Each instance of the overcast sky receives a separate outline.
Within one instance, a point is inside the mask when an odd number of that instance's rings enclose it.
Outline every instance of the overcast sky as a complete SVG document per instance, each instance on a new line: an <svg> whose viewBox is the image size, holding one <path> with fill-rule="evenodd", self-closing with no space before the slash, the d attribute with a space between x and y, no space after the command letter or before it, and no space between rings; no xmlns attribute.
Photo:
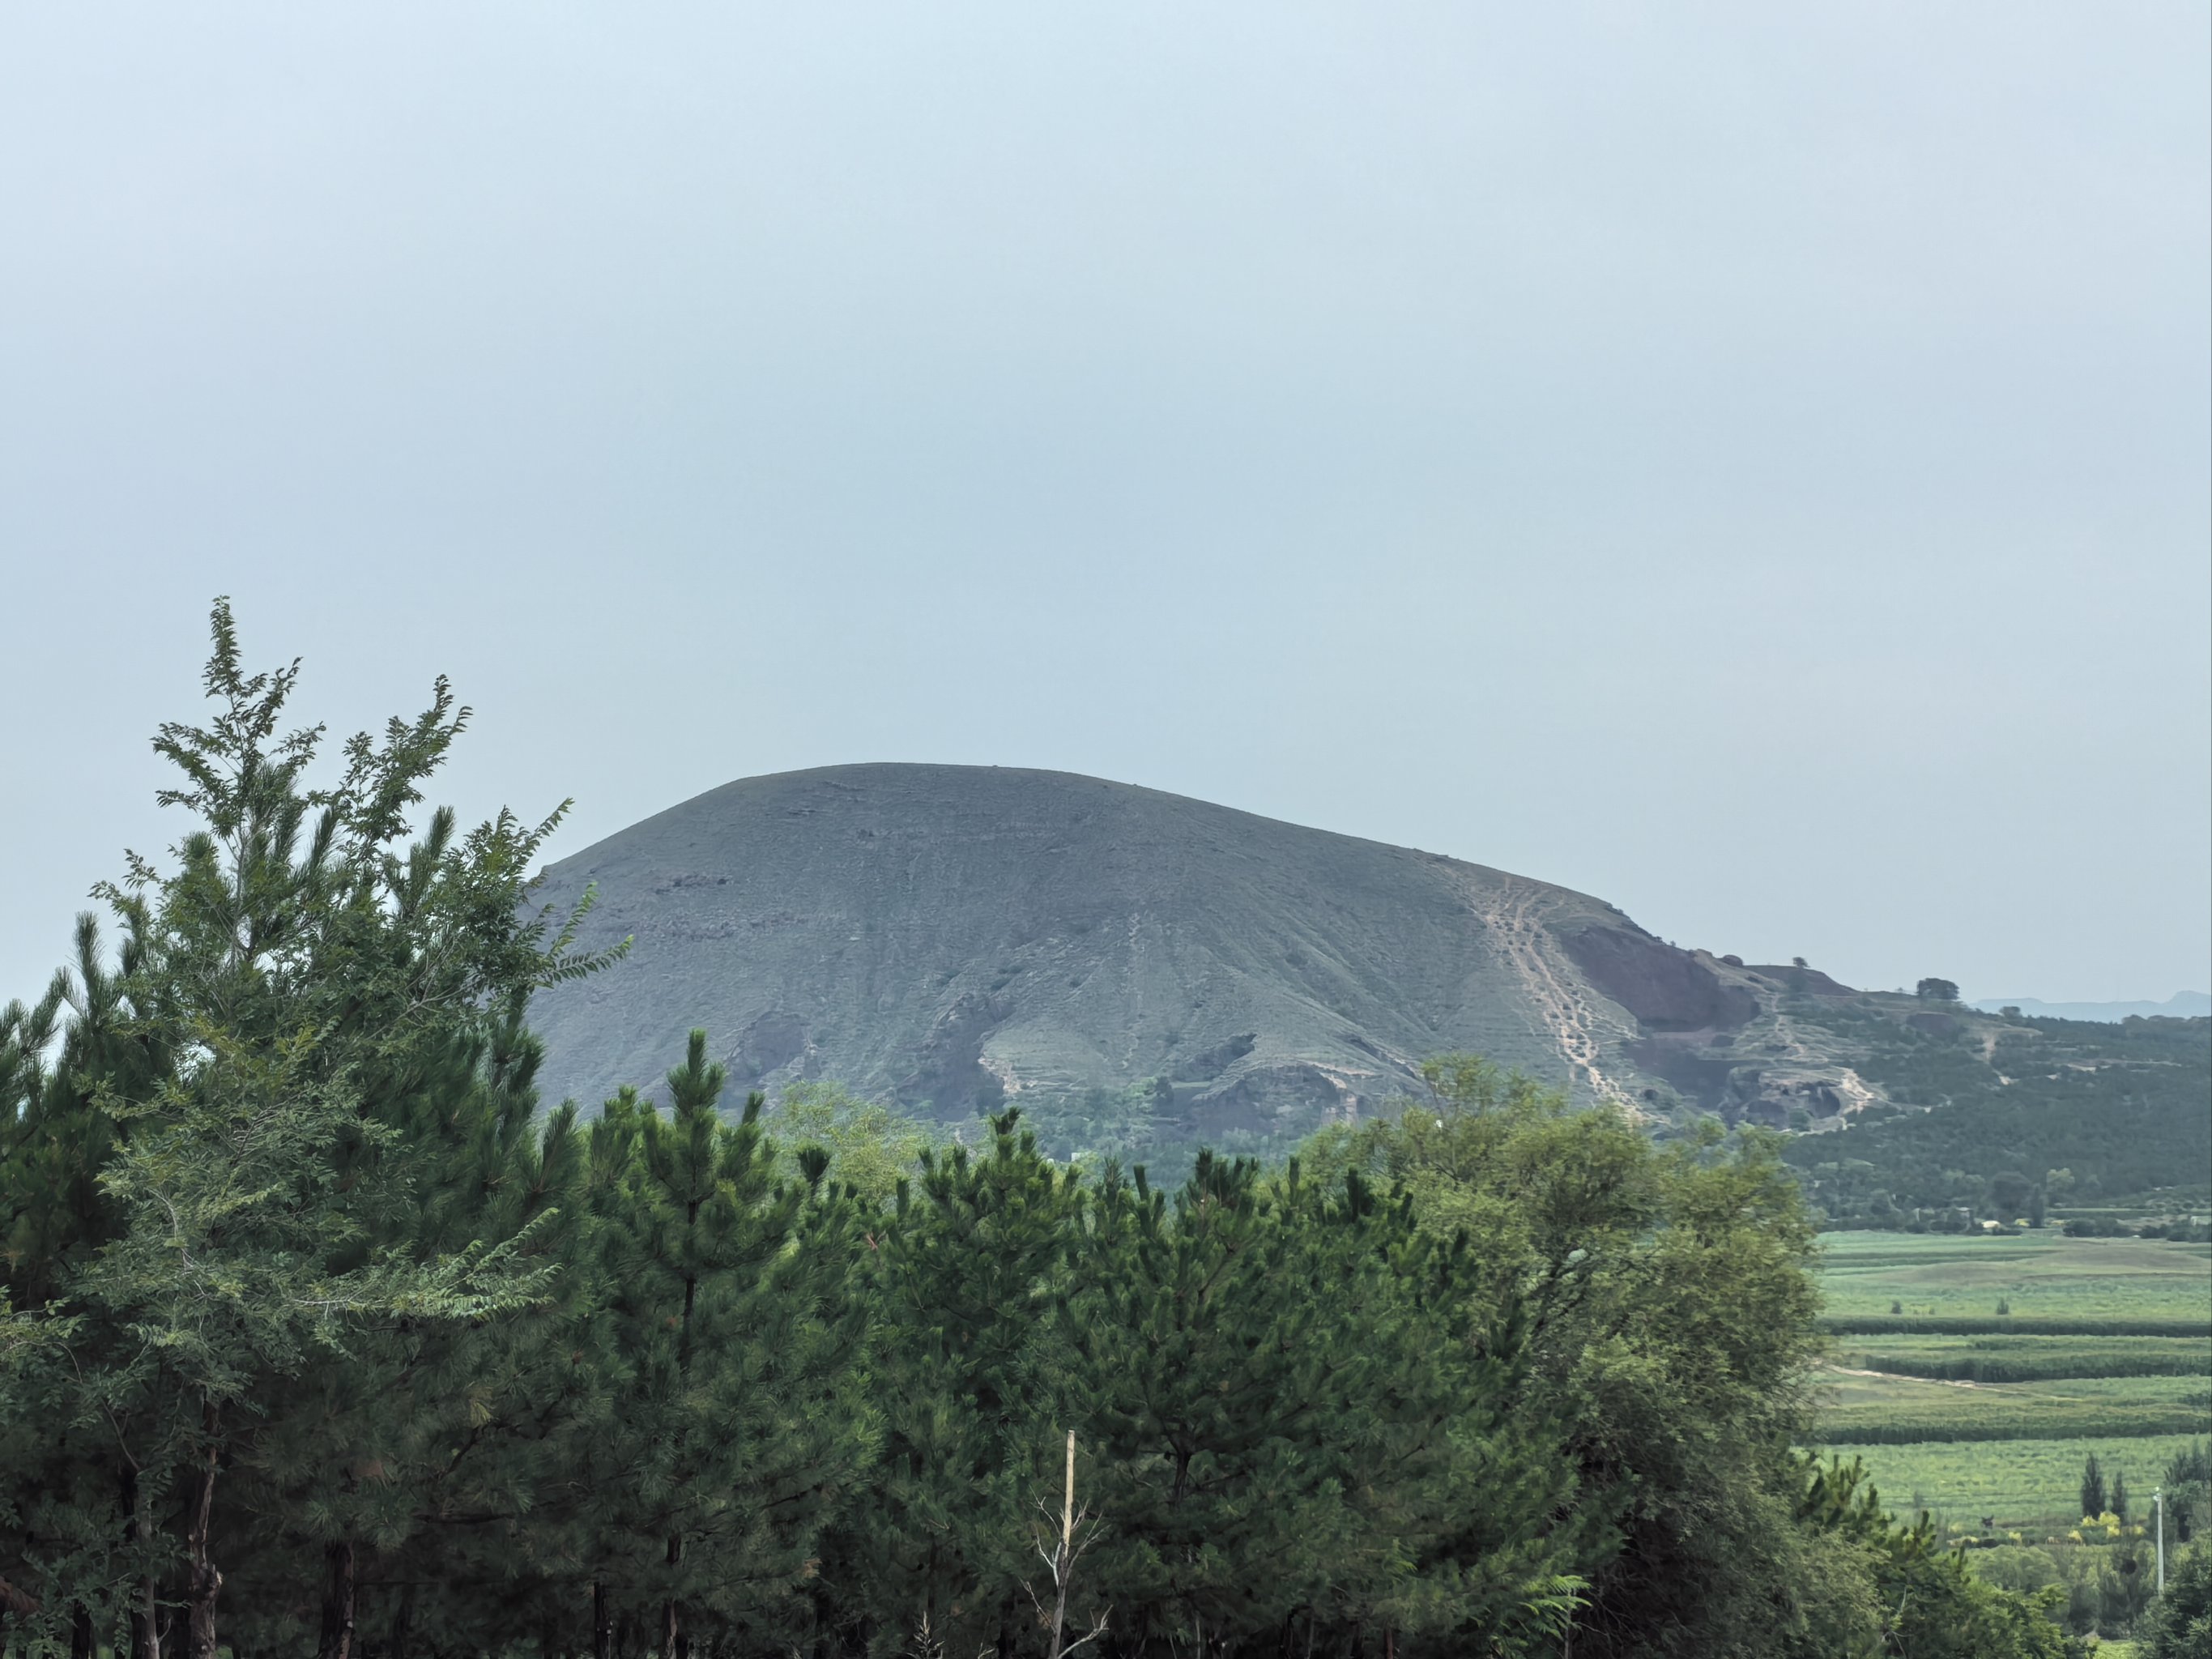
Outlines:
<svg viewBox="0 0 2212 1659"><path fill-rule="evenodd" d="M302 711L344 730L419 706L441 671L480 712L443 792L468 812L578 802L556 855L738 775L889 758L1066 768L1480 861L1601 894L1665 937L1887 987L1941 973L1974 995L2152 998L2209 982L2209 432L2207 9L2199 3L1705 5L470 4L9 6L0 20L0 998L37 992L91 883L176 833L151 806L155 724L195 714L207 601L233 594L254 658L306 657Z"/></svg>

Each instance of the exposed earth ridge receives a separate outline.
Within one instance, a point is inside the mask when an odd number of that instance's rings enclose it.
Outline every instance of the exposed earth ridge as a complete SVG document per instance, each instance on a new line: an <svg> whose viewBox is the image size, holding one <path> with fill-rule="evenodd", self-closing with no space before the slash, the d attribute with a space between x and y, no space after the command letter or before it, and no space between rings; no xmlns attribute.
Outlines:
<svg viewBox="0 0 2212 1659"><path fill-rule="evenodd" d="M686 1031L701 1025L739 1085L765 1089L821 1078L942 1119L963 1119L998 1103L1126 1090L1146 1098L1163 1134L1223 1141L1301 1133L1414 1090L1425 1057L1464 1049L1647 1113L1698 1107L1775 1119L1801 1097L1826 1115L1851 1103L1848 1076L1810 1053L1746 1066L1735 1038L1771 1020L1789 974L1799 995L1834 982L1674 947L1599 898L1487 866L1301 826L1160 792L1070 774L1003 768L868 763L743 779L667 810L550 867L536 900L563 907L597 888L581 945L635 940L627 959L599 975L542 993L532 1018L549 1042L546 1092L594 1103L623 1082L650 1085L680 1054Z"/></svg>

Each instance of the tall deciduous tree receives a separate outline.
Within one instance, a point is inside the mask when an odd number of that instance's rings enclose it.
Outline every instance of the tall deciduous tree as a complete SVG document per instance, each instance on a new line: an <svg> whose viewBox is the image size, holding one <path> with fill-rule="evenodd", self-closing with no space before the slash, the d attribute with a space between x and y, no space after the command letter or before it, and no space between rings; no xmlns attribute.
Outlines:
<svg viewBox="0 0 2212 1659"><path fill-rule="evenodd" d="M1802 1378L1819 1345L1812 1275L1813 1225L1767 1139L1698 1136L1662 1149L1617 1112L1575 1110L1559 1095L1466 1055L1430 1065L1431 1097L1393 1120L1323 1133L1309 1151L1318 1170L1352 1168L1402 1184L1424 1228L1468 1234L1475 1267L1463 1317L1477 1328L1517 1300L1526 1340L1529 1398L1562 1419L1561 1442L1578 1472L1577 1508L1615 1524L1620 1543L1594 1574L1588 1605L1575 1616L1574 1651L1586 1656L1645 1652L1655 1632L1697 1631L1703 1652L1747 1656L1777 1652L1777 1605L1790 1606L1804 1565L1790 1517L1796 1482L1789 1448L1805 1419Z"/></svg>

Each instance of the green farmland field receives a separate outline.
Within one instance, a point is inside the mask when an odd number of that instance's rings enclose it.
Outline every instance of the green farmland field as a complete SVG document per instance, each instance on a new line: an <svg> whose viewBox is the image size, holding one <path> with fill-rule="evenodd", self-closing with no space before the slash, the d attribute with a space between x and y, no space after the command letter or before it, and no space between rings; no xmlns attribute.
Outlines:
<svg viewBox="0 0 2212 1659"><path fill-rule="evenodd" d="M1838 1367L1919 1377L2005 1383L2081 1378L2158 1376L2212 1377L2212 1338L1993 1335L1972 1336L1877 1334L1843 1335L1833 1343L1831 1358Z"/></svg>
<svg viewBox="0 0 2212 1659"><path fill-rule="evenodd" d="M1863 1459L1894 1511L1924 1506L1971 1524L1993 1515L2001 1527L2047 1537L2074 1524L2083 1462L2094 1451L2107 1474L2124 1470L2140 1507L2176 1452L2212 1432L2212 1247L2136 1239L2066 1239L2051 1230L2013 1238L1854 1232L1824 1237L1823 1285L1832 1340L1829 1366L1816 1379L1822 1407L1814 1440Z"/></svg>
<svg viewBox="0 0 2212 1659"><path fill-rule="evenodd" d="M1829 1370L1819 1378L1829 1402L1820 1413L1823 1435L1831 1445L1901 1441L2039 1439L2212 1432L2212 1377L2164 1376L2042 1381L2029 1383L1981 1384Z"/></svg>
<svg viewBox="0 0 2212 1659"><path fill-rule="evenodd" d="M2063 1533L2078 1522L2078 1486L2086 1456L2096 1454L2108 1480L2116 1470L2124 1474L2137 1511L2142 1510L2167 1462L2193 1443L2188 1436L2134 1437L2092 1437L1990 1443L1938 1442L1838 1448L1845 1457L1861 1456L1879 1488L1884 1506L1903 1516L1917 1505L1936 1510L1941 1518L1974 1526L1984 1514L1994 1516L2000 1529L2015 1529L2039 1538Z"/></svg>
<svg viewBox="0 0 2212 1659"><path fill-rule="evenodd" d="M1822 1279L1829 1316L1887 1316L1894 1304L1905 1315L1981 1318L1994 1316L2001 1299L2014 1318L2187 1321L2201 1330L2212 1330L2212 1245L2131 1239L2068 1239L2048 1229L2018 1237L1996 1238L1861 1231L1827 1235Z"/></svg>

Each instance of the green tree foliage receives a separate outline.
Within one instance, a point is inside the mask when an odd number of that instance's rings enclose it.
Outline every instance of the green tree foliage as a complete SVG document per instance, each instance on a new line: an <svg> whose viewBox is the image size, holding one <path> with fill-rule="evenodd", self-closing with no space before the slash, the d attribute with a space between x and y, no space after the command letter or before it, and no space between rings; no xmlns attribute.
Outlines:
<svg viewBox="0 0 2212 1659"><path fill-rule="evenodd" d="M2079 1496L2081 1516L2094 1518L2105 1511L2106 1496L2106 1483L2098 1458L2093 1452L2087 1456L2081 1481Z"/></svg>
<svg viewBox="0 0 2212 1659"><path fill-rule="evenodd" d="M1155 1170L1171 1170L1178 1179L1191 1169L1195 1147L1188 1144L1189 1129L1176 1112L1172 1083L1164 1078L1146 1078L1119 1089L1095 1086L1069 1094L1032 1097L1025 1091L1021 1107L1024 1121L1036 1137L1040 1148L1054 1159L1099 1167L1109 1160L1126 1165L1133 1159L1148 1158Z"/></svg>
<svg viewBox="0 0 2212 1659"><path fill-rule="evenodd" d="M1444 1644L1474 1630L1534 1640L1559 1621L1604 1554L1595 1510L1577 1510L1557 1422L1525 1405L1525 1335L1515 1302L1469 1322L1477 1270L1463 1236L1445 1243L1418 1227L1409 1196L1386 1202L1356 1168L1326 1187L1304 1180L1297 1164L1272 1180L1252 1164L1205 1156L1174 1199L1109 1176L1102 1185L1065 1322L1073 1395L1095 1428L1101 1508L1109 1524L1096 1571L1139 1643L1155 1634L1239 1649L1323 1632L1332 1647L1367 1628L1409 1644Z"/></svg>
<svg viewBox="0 0 2212 1659"><path fill-rule="evenodd" d="M1986 1582L1968 1570L1963 1551L1942 1549L1925 1511L1909 1527L1884 1511L1858 1458L1845 1464L1839 1456L1826 1467L1808 1459L1797 1518L1826 1542L1850 1552L1874 1591L1861 1614L1868 1622L1852 1634L1868 1654L1900 1653L1923 1659L2065 1659L2080 1650L2062 1632L2055 1619L2064 1593L2053 1588L2023 1595Z"/></svg>
<svg viewBox="0 0 2212 1659"><path fill-rule="evenodd" d="M2142 1647L2153 1659L2197 1659L2212 1650L2212 1547L2201 1539L2178 1553L2168 1572L2166 1592L2153 1606Z"/></svg>
<svg viewBox="0 0 2212 1659"><path fill-rule="evenodd" d="M2198 1441L2171 1459L2163 1473L2162 1484L2169 1520L2169 1537L2184 1543L2212 1528L2212 1442Z"/></svg>
<svg viewBox="0 0 2212 1659"><path fill-rule="evenodd" d="M826 1155L804 1150L780 1180L778 1152L760 1131L761 1097L750 1096L735 1123L717 1111L726 1076L706 1059L706 1033L693 1032L684 1064L669 1073L670 1111L649 1110L629 1091L610 1103L594 1131L596 1161L624 1171L599 1194L608 1315L625 1369L618 1401L591 1449L589 1483L596 1495L584 1553L600 1599L653 1613L655 1650L670 1656L689 1650L698 1632L754 1650L787 1644L793 1595L817 1559L817 1535L870 1455L875 1431L852 1364L865 1312L853 1285L852 1212L841 1193L823 1187Z"/></svg>
<svg viewBox="0 0 2212 1659"><path fill-rule="evenodd" d="M204 689L218 710L208 726L165 725L155 746L183 775L159 798L194 819L166 873L133 854L124 881L98 889L124 928L121 972L101 970L93 924L81 924L76 983L58 985L75 1015L51 1072L37 1065L57 1000L11 1013L10 1085L19 1091L5 1176L9 1300L49 1312L67 1364L48 1374L39 1419L63 1424L74 1469L105 1464L106 1480L50 1477L33 1508L58 1540L43 1601L83 1619L129 1605L131 1648L152 1659L172 1621L191 1659L214 1659L227 1515L224 1475L249 1457L263 1404L313 1368L346 1364L352 1339L385 1321L469 1321L535 1296L539 1275L518 1260L519 1240L472 1236L460 1249L427 1259L377 1247L407 1205L407 1155L386 1105L493 1009L591 963L569 960L545 917L520 918L525 870L553 821L527 830L506 814L459 841L446 811L403 854L410 807L466 720L442 682L422 716L349 741L335 787L306 787L321 729L280 730L297 668L246 675L228 605L217 604Z"/></svg>
<svg viewBox="0 0 2212 1659"><path fill-rule="evenodd" d="M1339 1135L1327 1151L1403 1184L1431 1228L1465 1227L1486 1279L1480 1298L1493 1305L1516 1296L1524 1305L1532 1347L1530 1394L1564 1419L1586 1504L1618 1512L1621 1547L1596 1577L1591 1608L1577 1620L1576 1650L1591 1655L1664 1650L1668 1632L1698 1630L1705 1653L1770 1651L1773 1603L1796 1572L1785 1449L1801 1419L1796 1381L1813 1348L1809 1224L1765 1137L1724 1144L1715 1134L1662 1150L1613 1113L1574 1113L1561 1097L1464 1057L1431 1066L1437 1107Z"/></svg>
<svg viewBox="0 0 2212 1659"><path fill-rule="evenodd" d="M879 1206L893 1200L899 1183L913 1171L922 1152L936 1143L929 1130L880 1102L863 1099L834 1081L809 1080L786 1086L766 1121L770 1130L792 1145L816 1145L829 1153L845 1191Z"/></svg>
<svg viewBox="0 0 2212 1659"><path fill-rule="evenodd" d="M2200 1189L2212 1163L2212 1118L2203 1109L2212 1084L2212 1019L2132 1019L2118 1024L2037 1018L2002 1030L1989 1051L1972 1031L1922 1030L1875 1008L1831 1000L1797 1017L1832 1030L1853 1048L1859 1073L1893 1096L1936 1109L1856 1115L1842 1133L1794 1139L1784 1153L1831 1224L1893 1227L1930 1224L1953 1206L2039 1220L2051 1209L2193 1183Z"/></svg>
<svg viewBox="0 0 2212 1659"><path fill-rule="evenodd" d="M1080 1180L1046 1161L1014 1112L991 1118L991 1144L982 1157L958 1146L942 1154L925 1149L913 1185L901 1184L894 1210L871 1237L879 1314L872 1368L890 1411L878 1480L880 1509L845 1539L854 1567L872 1587L871 1627L879 1644L893 1635L959 1651L1010 1640L1030 1609L1021 1583L1036 1565L1030 1556L1034 1499L1066 1412L1054 1373L1053 1310L1067 1287L1067 1259L1083 1218Z"/></svg>
<svg viewBox="0 0 2212 1659"><path fill-rule="evenodd" d="M1998 1218L2008 1222L2017 1219L2027 1212L2035 1192L2035 1185L2018 1171L2008 1170L1998 1174L1990 1181L1988 1202Z"/></svg>

